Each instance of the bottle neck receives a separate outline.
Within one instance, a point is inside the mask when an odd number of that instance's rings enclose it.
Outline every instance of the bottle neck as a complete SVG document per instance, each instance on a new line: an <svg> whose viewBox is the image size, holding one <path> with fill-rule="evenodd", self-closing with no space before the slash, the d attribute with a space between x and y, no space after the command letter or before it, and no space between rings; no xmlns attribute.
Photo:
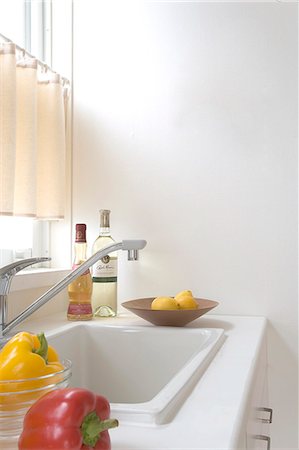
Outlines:
<svg viewBox="0 0 299 450"><path fill-rule="evenodd" d="M109 226L107 227L108 226L104 227L100 226L99 235L100 236L110 236L110 228Z"/></svg>
<svg viewBox="0 0 299 450"><path fill-rule="evenodd" d="M100 228L99 235L102 236L110 236L110 210L100 210Z"/></svg>
<svg viewBox="0 0 299 450"><path fill-rule="evenodd" d="M75 252L74 265L77 265L75 266L82 264L87 258L86 253L87 255L87 243L85 242L75 242L75 244L74 248Z"/></svg>

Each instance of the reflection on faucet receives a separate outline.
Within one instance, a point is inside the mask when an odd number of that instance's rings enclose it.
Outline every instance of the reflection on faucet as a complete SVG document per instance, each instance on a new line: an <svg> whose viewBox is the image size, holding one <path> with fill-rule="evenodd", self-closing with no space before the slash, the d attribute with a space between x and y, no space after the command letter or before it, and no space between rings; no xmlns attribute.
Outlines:
<svg viewBox="0 0 299 450"><path fill-rule="evenodd" d="M146 245L146 240L124 240L103 248L93 255L59 282L52 287L31 304L29 307L24 310L15 318L6 325L7 315L7 297L9 292L11 281L14 275L23 268L38 262L49 260L49 258L31 258L11 264L0 269L0 339L31 315L38 309L45 304L69 284L76 278L81 275L96 262L110 253L120 250L128 250L128 260L138 260L138 250L143 249Z"/></svg>

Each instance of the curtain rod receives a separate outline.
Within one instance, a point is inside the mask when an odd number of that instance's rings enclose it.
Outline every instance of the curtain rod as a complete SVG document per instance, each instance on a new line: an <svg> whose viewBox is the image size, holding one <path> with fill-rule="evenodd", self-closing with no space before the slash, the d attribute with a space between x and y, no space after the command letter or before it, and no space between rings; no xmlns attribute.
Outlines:
<svg viewBox="0 0 299 450"><path fill-rule="evenodd" d="M51 67L42 61L40 60L30 53L25 49L16 44L10 39L5 36L1 33L0 34L0 38L1 38L7 42L12 43L15 45L16 49L24 54L25 54L30 58L32 58L36 60L38 65L39 65L47 71L51 71L52 73L57 74ZM70 84L70 81L66 78L60 75L61 81L62 79L63 84Z"/></svg>

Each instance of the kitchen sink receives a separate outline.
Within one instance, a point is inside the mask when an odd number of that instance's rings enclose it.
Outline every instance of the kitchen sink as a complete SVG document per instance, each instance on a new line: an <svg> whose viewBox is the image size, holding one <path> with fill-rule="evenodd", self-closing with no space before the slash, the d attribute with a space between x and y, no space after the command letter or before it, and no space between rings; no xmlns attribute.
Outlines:
<svg viewBox="0 0 299 450"><path fill-rule="evenodd" d="M49 343L55 347L61 359L66 358L72 360L72 375L71 386L87 388L106 397L111 402L111 415L123 422L149 424L160 424L169 422L191 391L224 341L224 330L216 328L204 328L104 325L98 321L69 324L47 334Z"/></svg>

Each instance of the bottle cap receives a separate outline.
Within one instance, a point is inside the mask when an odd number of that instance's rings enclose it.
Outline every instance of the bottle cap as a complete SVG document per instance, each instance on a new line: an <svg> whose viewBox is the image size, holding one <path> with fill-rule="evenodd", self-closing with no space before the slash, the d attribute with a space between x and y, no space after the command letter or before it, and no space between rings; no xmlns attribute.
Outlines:
<svg viewBox="0 0 299 450"><path fill-rule="evenodd" d="M85 243L86 241L86 224L76 224L76 233L75 242L81 242Z"/></svg>
<svg viewBox="0 0 299 450"><path fill-rule="evenodd" d="M109 228L110 226L110 210L105 209L101 209L103 210L100 210L100 227L103 228Z"/></svg>

